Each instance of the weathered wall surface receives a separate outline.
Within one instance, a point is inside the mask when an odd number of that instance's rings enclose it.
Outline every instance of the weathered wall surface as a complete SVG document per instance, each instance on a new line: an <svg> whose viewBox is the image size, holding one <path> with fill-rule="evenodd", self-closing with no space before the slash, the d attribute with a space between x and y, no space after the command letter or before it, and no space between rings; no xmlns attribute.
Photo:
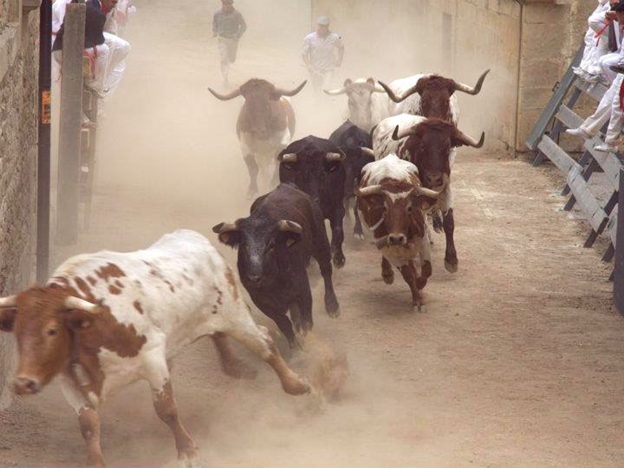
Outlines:
<svg viewBox="0 0 624 468"><path fill-rule="evenodd" d="M524 143L531 128L550 97L554 85L562 75L579 47L587 26L587 17L596 6L595 0L528 0L523 6L513 0L376 0L313 0L313 18L322 14L332 16L334 29L343 35L350 55L355 56L354 75L391 79L421 72L438 72L471 85L485 68L492 70L481 95L477 97L460 96L461 118L459 127L475 134L484 129L487 133L487 148L491 150L525 150Z"/></svg>
<svg viewBox="0 0 624 468"><path fill-rule="evenodd" d="M38 11L23 15L20 0L0 0L0 295L5 295L27 286L31 282L34 263L36 224L36 178L38 99L38 52L39 18ZM5 383L13 362L13 344L10 335L0 334L0 408L8 402Z"/></svg>

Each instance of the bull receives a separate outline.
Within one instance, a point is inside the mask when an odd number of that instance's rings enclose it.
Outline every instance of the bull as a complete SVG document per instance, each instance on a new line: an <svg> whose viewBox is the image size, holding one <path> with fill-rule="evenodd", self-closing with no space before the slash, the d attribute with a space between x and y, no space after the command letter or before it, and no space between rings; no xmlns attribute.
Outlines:
<svg viewBox="0 0 624 468"><path fill-rule="evenodd" d="M345 154L331 141L312 136L308 136L291 144L281 152L278 158L280 183L293 183L301 190L309 195L316 204L320 207L323 218L329 220L332 232L331 251L334 265L338 268L342 268L346 261L342 247L344 240L343 221L345 213L344 200L346 173L344 162L346 158Z"/></svg>
<svg viewBox="0 0 624 468"><path fill-rule="evenodd" d="M19 363L13 385L18 396L38 394L55 376L59 376L64 395L77 414L81 431L87 445L88 467L105 467L100 442L100 423L98 408L111 396L133 382L145 379L151 387L154 407L159 418L168 425L174 436L181 467L198 467L197 446L181 422L173 394L169 362L189 344L206 335L212 336L220 355L222 367L227 374L239 377L250 375L233 354L228 340L229 336L250 348L275 370L285 391L293 396L310 392L308 383L292 371L282 358L267 330L254 322L236 284L233 273L207 239L196 232L181 230L165 236L146 250L129 253L102 252L74 257L62 264L44 287L34 287L13 296L0 299L0 330L15 334Z"/></svg>
<svg viewBox="0 0 624 468"><path fill-rule="evenodd" d="M280 184L275 190L259 198L252 204L250 216L231 223L221 223L213 228L222 243L233 248L238 248L238 269L241 281L254 303L261 311L275 322L288 341L292 349L299 346L293 331L293 321L296 330L305 333L313 328L311 289L306 269L312 257L318 262L325 285L325 307L328 315L336 318L339 314L339 305L333 287L330 249L320 209L307 194L288 184ZM290 310L291 321L287 315Z"/></svg>
<svg viewBox="0 0 624 468"><path fill-rule="evenodd" d="M410 288L412 295L412 310L424 311L424 302L420 292L426 285L432 271L429 240L426 228L424 211L436 202L439 193L422 187L417 167L410 162L399 159L396 155L392 154L385 158L364 166L361 182L356 192L358 206L365 224L373 232L375 244L382 254L382 277L385 283L392 284L394 280L393 268L397 268ZM419 272L414 262L419 257Z"/></svg>
<svg viewBox="0 0 624 468"><path fill-rule="evenodd" d="M242 152L250 177L250 183L248 191L248 197L252 197L258 193L258 176L261 165L272 178L272 183L277 184L277 169L274 162L278 153L289 144L294 135L296 127L296 118L292 106L287 98L297 95L306 85L307 80L293 90L282 89L263 79L251 79L237 89L228 94L223 95L209 88L210 92L219 100L226 101L242 96L245 102L239 114L236 129Z"/></svg>
<svg viewBox="0 0 624 468"><path fill-rule="evenodd" d="M404 114L383 121L376 129L373 136L373 145L376 157L381 158L393 154L411 162L417 167L424 186L440 193L436 205L430 208L433 212L440 210L442 214L442 226L446 238L445 269L453 274L458 271L458 262L454 239L454 217L451 178L451 151L461 146L480 148L484 145L485 134L483 133L478 141L460 131L453 123L439 119L427 119L423 117Z"/></svg>
<svg viewBox="0 0 624 468"><path fill-rule="evenodd" d="M343 95L346 94L348 99L348 120L358 127L368 132L380 121L389 116L388 111L388 97L383 88L372 78L367 79L345 80L343 87L332 90L323 90L327 94L333 96Z"/></svg>
<svg viewBox="0 0 624 468"><path fill-rule="evenodd" d="M355 190L359 182L360 175L362 170L365 165L376 160L372 151L372 140L371 135L355 125L351 121L347 121L333 132L329 138L346 156L344 163L345 167L346 177L344 197L344 204L348 214L348 209L350 202L355 196ZM364 235L356 203L353 208L355 221L354 228L354 235L359 238L363 238Z"/></svg>

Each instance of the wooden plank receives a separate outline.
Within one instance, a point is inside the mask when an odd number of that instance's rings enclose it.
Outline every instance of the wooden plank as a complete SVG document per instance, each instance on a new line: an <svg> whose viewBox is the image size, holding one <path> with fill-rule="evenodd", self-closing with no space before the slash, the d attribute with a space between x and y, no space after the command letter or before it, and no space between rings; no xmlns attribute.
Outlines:
<svg viewBox="0 0 624 468"><path fill-rule="evenodd" d="M567 174L573 169L577 169L580 173L582 167L575 161L548 136L544 135L541 142L539 143L538 148L563 172Z"/></svg>
<svg viewBox="0 0 624 468"><path fill-rule="evenodd" d="M612 213L608 224L606 229L613 245L616 246L617 244L617 238L618 216L618 207L616 206L613 213Z"/></svg>
<svg viewBox="0 0 624 468"><path fill-rule="evenodd" d="M579 80L574 81L574 86L581 90L584 93L588 95L597 101L600 101L608 89L607 87L600 83L589 83Z"/></svg>
<svg viewBox="0 0 624 468"><path fill-rule="evenodd" d="M556 117L565 127L570 128L577 128L583 123L583 119L565 105L562 105L557 113Z"/></svg>
<svg viewBox="0 0 624 468"><path fill-rule="evenodd" d="M574 74L573 67L577 67L580 63L582 59L584 50L584 42L577 52L569 67L551 98L531 132L526 142L526 146L531 150L535 150L537 146L564 99L573 83L576 79L576 75Z"/></svg>
<svg viewBox="0 0 624 468"><path fill-rule="evenodd" d="M619 180L620 170L623 166L623 164L617 155L612 152L605 152L597 151L593 148L596 144L600 144L603 142L597 137L593 139L585 142L585 149L591 153L593 157L598 163L609 180L614 190L618 191L619 185Z"/></svg>
<svg viewBox="0 0 624 468"><path fill-rule="evenodd" d="M599 234L603 230L608 219L608 217L600 205L595 196L591 191L588 184L584 179L580 171L575 169L571 171L568 177L568 184L578 203L593 229Z"/></svg>

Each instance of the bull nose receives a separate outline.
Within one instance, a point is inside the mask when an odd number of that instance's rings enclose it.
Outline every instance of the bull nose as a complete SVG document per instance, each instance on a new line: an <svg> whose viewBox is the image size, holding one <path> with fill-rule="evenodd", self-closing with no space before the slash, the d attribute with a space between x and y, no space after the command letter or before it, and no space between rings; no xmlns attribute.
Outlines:
<svg viewBox="0 0 624 468"><path fill-rule="evenodd" d="M406 243L406 236L402 234L392 234L388 236L388 243L391 245L405 245Z"/></svg>
<svg viewBox="0 0 624 468"><path fill-rule="evenodd" d="M42 391L42 387L40 381L37 379L29 377L22 377L24 376L15 378L14 383L14 390L17 395L29 395L36 394Z"/></svg>
<svg viewBox="0 0 624 468"><path fill-rule="evenodd" d="M261 275L253 275L249 274L251 275L247 275L248 279L253 283L259 283L261 279Z"/></svg>

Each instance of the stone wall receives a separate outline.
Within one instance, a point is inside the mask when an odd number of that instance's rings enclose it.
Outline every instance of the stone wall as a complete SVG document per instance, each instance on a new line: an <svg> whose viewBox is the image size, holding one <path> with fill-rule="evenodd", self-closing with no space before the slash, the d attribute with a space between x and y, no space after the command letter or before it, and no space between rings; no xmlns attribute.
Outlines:
<svg viewBox="0 0 624 468"><path fill-rule="evenodd" d="M0 0L0 295L10 294L29 285L33 277L35 254L36 222L36 184L38 97L38 57L39 17L38 10L28 14L22 12L20 0ZM12 370L13 358L13 343L10 335L0 334L0 409L8 400L5 383Z"/></svg>
<svg viewBox="0 0 624 468"><path fill-rule="evenodd" d="M587 27L587 17L596 6L596 0L523 0L522 4L514 0L378 0L312 0L314 18L322 14L332 16L333 28L344 36L348 54L353 54L360 63L354 67L358 76L370 76L391 79L421 72L438 72L470 85L486 68L492 70L479 97L460 96L460 128L475 134L484 129L487 134L486 145L489 150L525 150L524 142L532 126L551 96L553 87L563 74L577 50Z"/></svg>

